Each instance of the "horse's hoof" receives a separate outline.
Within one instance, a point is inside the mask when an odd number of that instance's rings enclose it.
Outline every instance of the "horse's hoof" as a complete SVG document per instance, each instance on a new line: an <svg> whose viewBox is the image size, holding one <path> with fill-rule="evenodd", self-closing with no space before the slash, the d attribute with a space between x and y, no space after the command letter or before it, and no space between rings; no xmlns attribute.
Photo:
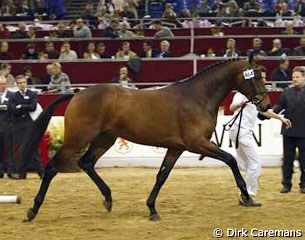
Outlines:
<svg viewBox="0 0 305 240"><path fill-rule="evenodd" d="M157 214L153 214L149 216L149 220L152 221L156 221L160 220L160 218L158 214L156 213Z"/></svg>
<svg viewBox="0 0 305 240"><path fill-rule="evenodd" d="M262 206L262 204L258 202L255 202L250 196L248 200L244 195L241 195L239 199L239 205L246 207L258 207Z"/></svg>
<svg viewBox="0 0 305 240"><path fill-rule="evenodd" d="M33 220L35 217L37 213L36 214L32 208L30 208L27 213L27 221L29 221L29 222Z"/></svg>
<svg viewBox="0 0 305 240"><path fill-rule="evenodd" d="M103 204L107 211L110 213L112 209L112 201L104 201Z"/></svg>

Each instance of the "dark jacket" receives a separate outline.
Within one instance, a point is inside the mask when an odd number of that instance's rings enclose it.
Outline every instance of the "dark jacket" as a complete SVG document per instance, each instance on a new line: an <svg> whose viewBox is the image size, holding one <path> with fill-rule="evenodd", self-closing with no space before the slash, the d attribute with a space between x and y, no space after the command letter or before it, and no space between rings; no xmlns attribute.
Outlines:
<svg viewBox="0 0 305 240"><path fill-rule="evenodd" d="M277 68L271 73L270 77L270 81L282 81L282 82L286 81L290 81L290 78L291 74L289 70L281 70L278 68ZM276 86L284 89L284 88L288 87L289 84L287 83L277 83Z"/></svg>
<svg viewBox="0 0 305 240"><path fill-rule="evenodd" d="M14 93L12 97L12 103L15 107L14 115L16 124L23 124L32 120L29 113L36 110L37 104L37 95L36 93L32 91L27 89L23 96L20 91ZM20 107L17 106L20 105Z"/></svg>
<svg viewBox="0 0 305 240"><path fill-rule="evenodd" d="M118 31L113 29L114 28L108 27L107 28L106 27L102 33L102 37L113 38L111 39L119 38L119 36Z"/></svg>
<svg viewBox="0 0 305 240"><path fill-rule="evenodd" d="M273 107L274 111L274 112L278 113L283 110L285 110L284 113L285 118L291 119L292 127L288 129L286 129L283 125L281 133L285 136L305 138L305 121L304 123L305 115L305 88L304 86L301 90L294 87L290 87L285 89L277 104ZM299 93L300 95L298 95L297 91L301 91ZM299 98L295 97L299 96Z"/></svg>

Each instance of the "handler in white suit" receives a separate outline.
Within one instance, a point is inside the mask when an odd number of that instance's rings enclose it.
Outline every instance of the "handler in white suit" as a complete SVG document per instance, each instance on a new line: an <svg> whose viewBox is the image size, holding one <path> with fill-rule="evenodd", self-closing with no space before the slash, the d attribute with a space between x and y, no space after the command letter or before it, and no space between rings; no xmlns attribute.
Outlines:
<svg viewBox="0 0 305 240"><path fill-rule="evenodd" d="M241 170L246 172L246 181L248 193L253 196L257 195L258 187L258 179L261 173L261 162L258 155L256 143L253 137L252 133L255 126L256 119L258 114L256 107L253 103L248 102L249 100L247 97L239 92L234 95L232 102L230 106L230 110L234 112L234 116L238 113L241 107L244 107L242 114L242 118L238 117L234 123L230 130L229 136L235 145L236 147L236 138L238 130L238 126L240 125L240 128L238 138L239 145L236 150L237 156L236 156L238 165ZM272 109L270 109L264 113L259 112L265 116L278 119L284 123L286 127L291 127L291 123L289 119L284 118L277 114L272 111ZM239 120L241 122L239 125Z"/></svg>

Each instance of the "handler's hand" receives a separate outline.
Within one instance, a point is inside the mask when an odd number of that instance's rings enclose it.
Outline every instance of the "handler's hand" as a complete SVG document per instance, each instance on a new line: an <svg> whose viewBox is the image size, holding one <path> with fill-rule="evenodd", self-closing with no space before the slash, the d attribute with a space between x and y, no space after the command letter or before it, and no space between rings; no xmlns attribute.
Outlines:
<svg viewBox="0 0 305 240"><path fill-rule="evenodd" d="M292 124L290 120L285 118L281 118L282 123L284 124L286 129L293 127L292 126Z"/></svg>

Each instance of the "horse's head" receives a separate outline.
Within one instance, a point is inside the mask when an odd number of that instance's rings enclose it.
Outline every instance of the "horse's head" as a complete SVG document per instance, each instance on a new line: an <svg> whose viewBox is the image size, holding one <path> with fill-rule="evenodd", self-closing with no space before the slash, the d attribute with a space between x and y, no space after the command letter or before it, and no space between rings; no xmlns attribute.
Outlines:
<svg viewBox="0 0 305 240"><path fill-rule="evenodd" d="M250 101L256 105L258 110L263 112L267 110L270 107L271 103L264 84L260 67L255 64L251 55L250 57L246 68L241 69L241 73L239 73L237 78L236 81L236 89L245 95Z"/></svg>

